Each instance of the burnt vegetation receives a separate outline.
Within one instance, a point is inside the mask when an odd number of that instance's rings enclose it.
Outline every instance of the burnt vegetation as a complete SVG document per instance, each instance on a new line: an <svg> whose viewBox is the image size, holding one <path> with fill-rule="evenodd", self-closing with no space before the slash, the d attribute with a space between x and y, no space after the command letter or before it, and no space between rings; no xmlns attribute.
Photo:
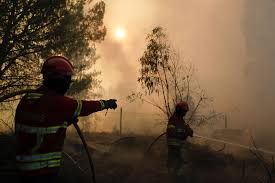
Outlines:
<svg viewBox="0 0 275 183"><path fill-rule="evenodd" d="M106 28L103 23L105 11L105 3L101 1L95 2L86 0L74 1L56 1L38 0L28 1L9 0L0 2L0 112L13 111L9 114L12 119L15 103L23 94L36 88L41 83L40 68L43 60L50 55L64 55L74 62L76 72L73 84L69 92L70 95L95 97L94 89L100 87L100 82L96 77L101 73L94 70L90 72L98 58L96 51L95 44L104 40L106 33ZM88 147L93 156L97 182L112 183L121 182L152 182L165 183L163 182L226 183L238 182L243 183L269 183L274 182L275 165L273 156L268 156L257 151L258 147L252 139L254 148L244 156L228 153L226 149L234 149L234 147L224 146L217 150L213 150L210 146L197 144L195 140L185 142L183 156L187 162L184 166L184 175L175 178L169 175L166 168L167 147L165 139L161 137L147 150L155 137L135 135L123 137L110 133L86 133ZM195 84L194 75L196 70L192 64L186 64L180 54L172 49L165 31L162 27L156 27L147 36L147 47L139 61L141 67L139 76L137 80L142 88L140 92L133 93L127 98L132 102L139 99L159 109L167 120L173 112L173 108L177 102L184 100L189 103L191 111L187 118L187 122L199 127L213 119L217 119L221 115L213 110L205 113L204 109L212 101L199 86ZM60 182L77 182L82 183L91 182L91 178L88 160L80 141L72 134L68 134L68 138L65 144L63 165L59 176ZM0 124L10 131L9 133L0 136L0 182L18 182L15 171L15 140L12 133L15 127L0 116Z"/></svg>
<svg viewBox="0 0 275 183"><path fill-rule="evenodd" d="M274 163L272 156L267 156L255 151L245 156L239 156L230 154L225 151L218 152L205 145L197 144L192 141L185 144L183 154L187 163L184 165L185 169L185 174L176 180L168 174L165 166L167 151L165 138L161 138L152 148L150 152L144 152L152 140L153 136L139 136L122 138L116 135L105 133L94 133L92 134L85 134L89 145L89 149L92 153L95 166L97 182L113 183L122 182L133 182L137 183L144 182L158 182L162 183L187 182L192 182L196 183L205 182L211 182L218 183L222 182L229 183L236 182L245 183L270 183L274 181ZM72 134L66 142L64 150L68 155L64 155L64 162L59 177L60 182L66 182L71 183L76 182L85 183L91 182L91 176L87 157L81 144L78 138ZM4 182L17 182L14 170L15 166L13 158L13 150L14 138L10 136L1 136L1 145L7 147L1 151L1 166L1 179ZM255 158L255 153L262 157ZM228 148L235 148L233 147L225 147Z"/></svg>

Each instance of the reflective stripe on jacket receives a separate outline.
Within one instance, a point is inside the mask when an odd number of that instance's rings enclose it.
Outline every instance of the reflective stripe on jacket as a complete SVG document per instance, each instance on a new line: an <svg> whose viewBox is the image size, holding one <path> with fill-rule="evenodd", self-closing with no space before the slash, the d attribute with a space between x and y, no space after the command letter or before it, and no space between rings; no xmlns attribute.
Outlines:
<svg viewBox="0 0 275 183"><path fill-rule="evenodd" d="M71 124L70 120L78 117L79 116L85 116L97 111L103 110L100 101L89 101L77 100L67 97L58 95L54 92L42 87L36 91L38 92L26 94L21 100L17 107L15 118L16 148L16 163L17 169L21 171L23 174L30 175L49 174L58 173L58 167L60 167L62 160L62 151L67 127Z"/></svg>
<svg viewBox="0 0 275 183"><path fill-rule="evenodd" d="M175 138L167 138L167 145L170 146L174 146L181 147L183 143L183 140Z"/></svg>
<svg viewBox="0 0 275 183"><path fill-rule="evenodd" d="M171 116L168 122L166 132L167 132L166 137L167 135L167 145L174 146L178 146L180 147L183 143L187 136L186 133L187 132L186 129L187 126L183 118L175 114Z"/></svg>
<svg viewBox="0 0 275 183"><path fill-rule="evenodd" d="M48 167L57 167L61 165L62 152L54 152L50 153L42 154L24 155L17 155L16 158L17 164L17 168L20 170L33 170L40 169Z"/></svg>
<svg viewBox="0 0 275 183"><path fill-rule="evenodd" d="M60 159L62 157L62 153L60 152L53 152L51 153L41 154L25 155L18 155L16 156L16 160L21 163L22 162L28 162L28 163L36 161L43 161L55 159Z"/></svg>
<svg viewBox="0 0 275 183"><path fill-rule="evenodd" d="M56 159L58 160L52 160L36 162L26 163L17 163L17 166L18 170L28 171L29 170L35 170L44 168L48 168L59 167L61 164L61 159Z"/></svg>

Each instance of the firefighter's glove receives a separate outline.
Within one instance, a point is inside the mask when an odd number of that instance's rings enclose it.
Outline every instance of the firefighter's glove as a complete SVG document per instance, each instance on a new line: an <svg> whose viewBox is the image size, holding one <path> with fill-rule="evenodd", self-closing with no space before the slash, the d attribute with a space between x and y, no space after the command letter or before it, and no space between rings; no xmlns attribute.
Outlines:
<svg viewBox="0 0 275 183"><path fill-rule="evenodd" d="M107 100L102 100L102 101L104 105L104 109L116 109L117 107L116 101L118 100L115 99L111 99Z"/></svg>

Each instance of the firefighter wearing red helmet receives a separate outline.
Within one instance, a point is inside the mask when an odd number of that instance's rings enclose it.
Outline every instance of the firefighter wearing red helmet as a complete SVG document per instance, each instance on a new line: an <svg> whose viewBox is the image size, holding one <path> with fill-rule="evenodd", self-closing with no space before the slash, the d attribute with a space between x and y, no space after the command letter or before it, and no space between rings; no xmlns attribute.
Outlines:
<svg viewBox="0 0 275 183"><path fill-rule="evenodd" d="M189 110L188 104L185 102L181 102L175 105L175 111L173 114L170 118L168 122L166 134L167 138L168 153L167 162L167 166L169 173L176 174L177 176L180 172L182 165L184 161L181 155L181 151L183 143L188 137L188 136L192 137L193 135L193 131L185 121L183 118Z"/></svg>
<svg viewBox="0 0 275 183"><path fill-rule="evenodd" d="M67 58L60 56L52 56L45 61L42 67L43 81L43 85L34 91L35 92L28 93L23 97L17 107L15 116L16 150L16 162L18 174L20 175L22 182L35 183L54 182L58 174L61 165L63 144L65 139L67 127L79 116L86 116L92 113L106 109L117 109L116 99L104 100L78 100L65 96L64 95L69 88L72 80L71 79L73 72L73 66Z"/></svg>

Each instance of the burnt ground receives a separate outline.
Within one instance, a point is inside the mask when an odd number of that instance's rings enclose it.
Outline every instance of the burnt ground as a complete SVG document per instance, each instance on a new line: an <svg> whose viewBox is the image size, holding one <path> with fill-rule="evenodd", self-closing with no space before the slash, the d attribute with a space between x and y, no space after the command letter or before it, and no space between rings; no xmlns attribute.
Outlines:
<svg viewBox="0 0 275 183"><path fill-rule="evenodd" d="M96 172L96 179L98 183L148 183L172 183L176 182L205 183L233 183L238 182L243 183L270 182L270 175L274 181L272 166L272 161L264 163L256 158L250 153L239 157L230 153L225 148L218 152L209 146L196 144L192 142L187 142L184 147L183 155L188 163L184 165L184 175L177 177L168 174L165 164L167 152L165 138L160 139L153 147L149 153L144 153L154 137L142 136L131 137L118 140L120 137L115 135L104 133L96 134L84 134L89 144L89 149L92 154ZM78 138L69 134L64 147L65 152L71 157L64 156L64 162L59 175L59 182L74 183L72 182L83 183L91 182L89 164L84 150ZM17 182L15 171L14 152L14 146L15 142L13 137L9 136L0 136L0 143L1 147L0 156L0 182ZM264 157L267 161L271 157ZM77 163L73 162L70 158L73 158Z"/></svg>

